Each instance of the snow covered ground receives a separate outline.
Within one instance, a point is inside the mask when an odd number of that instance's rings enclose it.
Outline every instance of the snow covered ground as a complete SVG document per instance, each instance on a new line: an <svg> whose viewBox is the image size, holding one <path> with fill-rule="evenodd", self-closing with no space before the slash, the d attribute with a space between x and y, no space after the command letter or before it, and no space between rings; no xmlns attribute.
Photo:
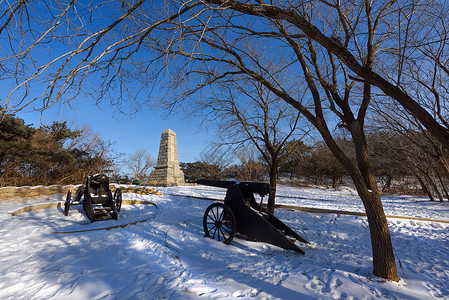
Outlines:
<svg viewBox="0 0 449 300"><path fill-rule="evenodd" d="M449 223L389 218L393 244L395 249L400 282L389 282L373 276L368 225L365 217L340 214L323 214L281 209L276 210L277 216L311 243L307 245L297 244L306 252L305 256L264 243L254 242L235 238L229 246L203 236L202 219L205 210L212 202L179 195L223 199L226 191L203 186L160 188L163 196L124 194L124 199L141 199L151 201L158 205L124 205L118 220L99 221L91 224L82 212L82 207L73 207L66 218L60 208L45 209L11 216L11 213L25 206L64 200L59 195L30 199L23 203L0 204L0 299L277 299L449 299ZM363 212L361 202L354 191L346 188L334 189L280 187L278 193L277 203L299 206ZM384 196L383 201L386 214L449 221L449 205L409 196ZM77 232L83 230L96 229L138 221L144 222L108 230Z"/></svg>

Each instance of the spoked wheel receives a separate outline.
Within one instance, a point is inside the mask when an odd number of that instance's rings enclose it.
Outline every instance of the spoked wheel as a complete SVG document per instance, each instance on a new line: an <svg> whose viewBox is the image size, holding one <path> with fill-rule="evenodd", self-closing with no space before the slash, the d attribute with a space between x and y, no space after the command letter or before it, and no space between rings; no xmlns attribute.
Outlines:
<svg viewBox="0 0 449 300"><path fill-rule="evenodd" d="M71 190L69 189L67 193L66 201L64 205L64 215L67 216L68 216L70 206L71 196Z"/></svg>
<svg viewBox="0 0 449 300"><path fill-rule="evenodd" d="M231 210L227 206L222 203L212 203L206 210L203 217L203 226L205 234L205 237L210 237L219 241L222 241L226 244L230 244L235 234L236 230L236 223L235 218Z"/></svg>
<svg viewBox="0 0 449 300"><path fill-rule="evenodd" d="M93 203L91 195L87 192L85 192L84 195L83 208L87 216L91 222L94 222L95 220L93 205Z"/></svg>
<svg viewBox="0 0 449 300"><path fill-rule="evenodd" d="M122 202L122 194L120 189L116 189L114 193L114 202L118 213L119 211L120 213Z"/></svg>
<svg viewBox="0 0 449 300"><path fill-rule="evenodd" d="M118 211L116 207L114 199L113 199L111 191L109 190L108 194L109 196L108 204L110 207L110 208L112 211L111 217L116 220L118 219Z"/></svg>

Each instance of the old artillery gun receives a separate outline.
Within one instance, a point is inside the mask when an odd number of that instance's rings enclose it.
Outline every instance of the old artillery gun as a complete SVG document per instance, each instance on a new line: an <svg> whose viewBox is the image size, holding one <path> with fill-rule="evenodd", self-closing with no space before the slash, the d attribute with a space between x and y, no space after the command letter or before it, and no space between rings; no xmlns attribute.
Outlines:
<svg viewBox="0 0 449 300"><path fill-rule="evenodd" d="M71 199L71 190L68 191L64 208L64 214L67 216L69 212L70 206L82 204L85 213L91 222L98 220L114 218L116 221L118 217L118 212L120 212L122 203L122 194L120 189L116 189L113 196L109 186L109 178L104 174L96 174L88 176L83 189L79 189L74 199Z"/></svg>
<svg viewBox="0 0 449 300"><path fill-rule="evenodd" d="M252 182L219 181L213 180L197 180L198 184L223 188L227 189L226 195L223 203L217 202L210 205L206 210L203 217L203 225L205 236L222 241L227 244L230 244L236 232L257 240L278 246L285 249L293 250L301 254L305 254L303 250L292 241L297 240L303 243L309 243L263 207L262 203L263 197L269 193L271 189L270 185L266 183ZM260 205L256 202L254 194L259 194L261 198Z"/></svg>

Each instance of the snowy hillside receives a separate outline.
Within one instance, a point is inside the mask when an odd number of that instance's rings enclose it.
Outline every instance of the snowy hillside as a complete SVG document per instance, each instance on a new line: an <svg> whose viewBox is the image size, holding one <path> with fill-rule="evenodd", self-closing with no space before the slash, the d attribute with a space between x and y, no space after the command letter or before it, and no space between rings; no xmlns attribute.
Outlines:
<svg viewBox="0 0 449 300"><path fill-rule="evenodd" d="M276 209L276 215L301 235L310 241L310 245L298 244L307 254L301 255L265 243L253 242L236 238L228 245L203 237L202 219L205 209L213 202L193 197L224 199L225 190L199 186L189 187L161 188L163 196L124 194L124 199L145 199L158 205L124 205L117 220L100 221L91 224L82 212L82 207L72 207L69 216L65 217L61 208L44 209L12 216L11 214L24 206L64 200L59 196L36 198L20 204L0 204L0 299L7 299L282 299L449 299L449 262L447 258L449 251L449 204L432 202L422 198L402 196L382 197L386 215L430 219L435 221L398 218L388 218L401 282L388 282L372 276L371 252L368 227L365 216L334 213L312 213L288 209ZM278 190L277 204L357 212L364 212L361 203L354 191L347 189L338 190L282 187ZM108 230L83 231L133 223L133 224Z"/></svg>

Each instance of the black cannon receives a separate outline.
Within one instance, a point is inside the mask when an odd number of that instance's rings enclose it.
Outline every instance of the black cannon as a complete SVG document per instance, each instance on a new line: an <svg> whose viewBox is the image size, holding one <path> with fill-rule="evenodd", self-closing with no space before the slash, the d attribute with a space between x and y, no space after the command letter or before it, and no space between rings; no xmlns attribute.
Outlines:
<svg viewBox="0 0 449 300"><path fill-rule="evenodd" d="M104 174L97 174L88 176L84 188L78 189L75 198L71 200L71 190L68 190L64 210L64 214L67 216L69 212L70 206L75 205L82 204L85 213L91 222L98 220L114 218L116 221L118 217L118 212L120 212L122 203L122 194L120 189L116 189L113 196L109 186L109 178Z"/></svg>
<svg viewBox="0 0 449 300"><path fill-rule="evenodd" d="M259 205L255 199L254 194L259 194L261 198L270 193L271 188L269 184L256 182L217 181L215 180L197 180L198 184L223 188L227 189L224 204L217 202L212 204L206 209L203 219L203 225L205 236L222 241L227 244L230 244L236 232L259 241L261 241L278 246L282 248L296 251L304 255L304 251L295 244L292 240L297 240L303 243L309 243L305 239L300 236L272 214L263 208L262 201Z"/></svg>

